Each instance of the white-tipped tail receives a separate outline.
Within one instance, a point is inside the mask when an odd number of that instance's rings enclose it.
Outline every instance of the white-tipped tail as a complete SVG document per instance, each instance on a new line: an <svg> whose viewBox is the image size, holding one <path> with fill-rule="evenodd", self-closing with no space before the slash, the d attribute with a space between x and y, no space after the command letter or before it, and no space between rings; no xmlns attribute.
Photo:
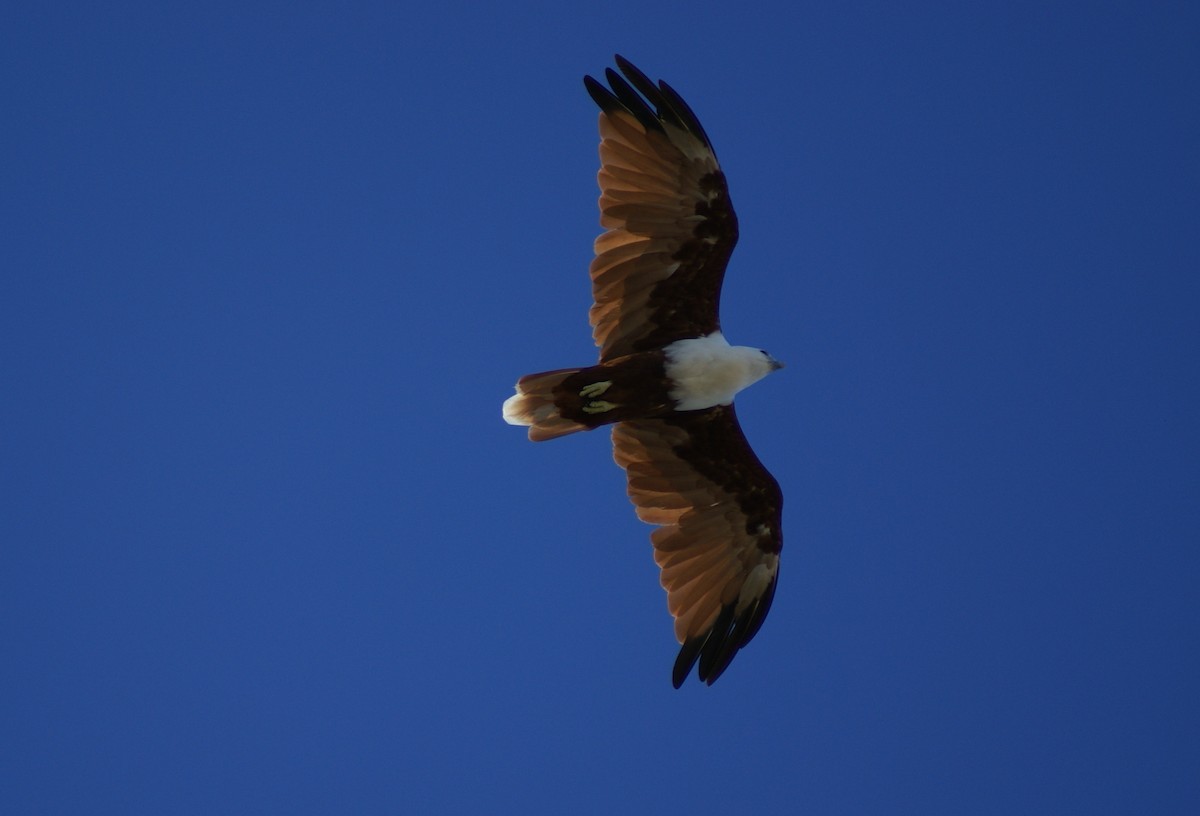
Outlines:
<svg viewBox="0 0 1200 816"><path fill-rule="evenodd" d="M528 438L533 441L544 441L587 429L585 425L563 418L554 403L553 389L567 377L580 369L562 369L523 376L518 382L515 394L503 403L503 419L511 425L529 426Z"/></svg>

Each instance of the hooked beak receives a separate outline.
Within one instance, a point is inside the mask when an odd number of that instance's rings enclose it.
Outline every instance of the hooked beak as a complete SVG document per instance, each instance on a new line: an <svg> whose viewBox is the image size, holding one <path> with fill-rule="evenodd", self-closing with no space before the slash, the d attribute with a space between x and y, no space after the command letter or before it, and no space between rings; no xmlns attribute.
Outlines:
<svg viewBox="0 0 1200 816"><path fill-rule="evenodd" d="M772 357L770 359L770 363L772 367L772 370L777 370L781 369L785 367L784 363Z"/></svg>

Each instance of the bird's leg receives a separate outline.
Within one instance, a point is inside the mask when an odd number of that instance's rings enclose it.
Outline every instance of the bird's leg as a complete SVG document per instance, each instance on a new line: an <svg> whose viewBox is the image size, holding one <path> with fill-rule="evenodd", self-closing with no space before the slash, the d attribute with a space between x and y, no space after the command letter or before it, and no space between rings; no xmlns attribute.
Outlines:
<svg viewBox="0 0 1200 816"><path fill-rule="evenodd" d="M581 406L581 410L585 413L592 414L603 413L617 407L617 404L602 400L592 400Z"/></svg>
<svg viewBox="0 0 1200 816"><path fill-rule="evenodd" d="M587 385L580 389L579 394L582 398L591 398L600 396L607 391L612 384L612 381L602 381Z"/></svg>

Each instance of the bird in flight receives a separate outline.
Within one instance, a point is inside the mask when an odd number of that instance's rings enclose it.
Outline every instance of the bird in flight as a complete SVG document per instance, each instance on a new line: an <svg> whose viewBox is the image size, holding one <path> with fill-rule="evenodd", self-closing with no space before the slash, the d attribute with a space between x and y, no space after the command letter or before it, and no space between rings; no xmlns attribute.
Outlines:
<svg viewBox="0 0 1200 816"><path fill-rule="evenodd" d="M600 354L597 365L542 372L521 377L502 411L508 423L529 427L528 438L538 442L611 424L615 460L627 473L628 494L641 520L659 526L650 535L680 650L673 669L673 684L678 689L698 663L698 679L711 685L760 628L775 595L782 544L780 487L752 450L741 429L733 405L734 395L783 365L761 349L730 345L719 330L719 297L725 271L739 233L725 178L707 135L692 110L668 84L654 82L619 54L615 59L621 73L606 69L607 87L588 75L583 82L600 109L600 233L589 270L594 302L588 316Z"/></svg>

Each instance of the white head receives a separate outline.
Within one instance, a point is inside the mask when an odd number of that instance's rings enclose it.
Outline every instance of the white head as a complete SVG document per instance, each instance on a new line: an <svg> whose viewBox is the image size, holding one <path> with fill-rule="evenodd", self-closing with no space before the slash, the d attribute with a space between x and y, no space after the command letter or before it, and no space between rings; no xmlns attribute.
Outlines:
<svg viewBox="0 0 1200 816"><path fill-rule="evenodd" d="M744 346L733 347L745 362L745 368L748 378L746 385L756 382L776 370L783 368L784 364L774 358L765 350Z"/></svg>
<svg viewBox="0 0 1200 816"><path fill-rule="evenodd" d="M667 360L665 373L673 384L670 393L676 404L677 410L703 409L717 404L728 405L739 391L763 378L783 365L763 350L745 346L730 346L719 332L704 337L677 341L666 347Z"/></svg>

